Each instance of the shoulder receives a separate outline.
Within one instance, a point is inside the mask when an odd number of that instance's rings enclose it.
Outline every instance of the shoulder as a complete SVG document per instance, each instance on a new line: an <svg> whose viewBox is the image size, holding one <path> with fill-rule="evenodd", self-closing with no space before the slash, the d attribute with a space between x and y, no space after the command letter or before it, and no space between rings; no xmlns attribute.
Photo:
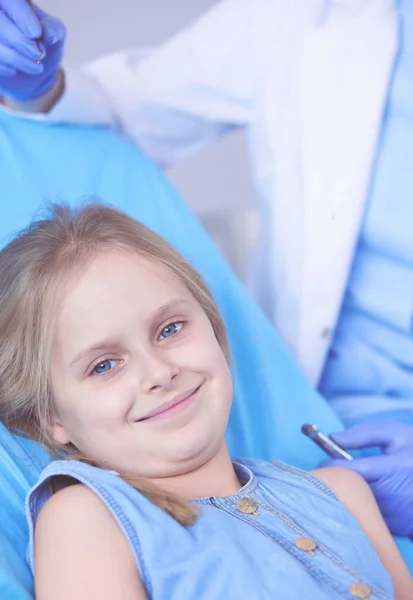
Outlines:
<svg viewBox="0 0 413 600"><path fill-rule="evenodd" d="M75 597L82 600L92 597L108 598L121 597L128 600L133 598L139 600L146 598L133 553L120 527L107 507L93 491L81 484L75 484L60 490L47 501L40 511L35 530L35 568L36 597L44 599L58 598L64 600Z"/></svg>
<svg viewBox="0 0 413 600"><path fill-rule="evenodd" d="M381 531L383 528L385 537L390 536L386 528L373 494L367 482L357 473L343 467L327 467L314 470L312 474L327 485L334 493L341 502L359 523L364 530L369 536L378 527Z"/></svg>
<svg viewBox="0 0 413 600"><path fill-rule="evenodd" d="M52 495L44 505L40 511L37 521L37 525L44 524L51 522L59 521L64 517L68 519L77 521L82 519L87 520L91 517L99 519L103 519L106 512L109 517L109 512L105 510L103 503L87 486L78 483L60 488L56 485L57 492Z"/></svg>
<svg viewBox="0 0 413 600"><path fill-rule="evenodd" d="M365 513L372 509L374 511L378 510L374 496L368 484L361 475L351 470L344 467L327 467L318 469L311 472L315 477L323 482L352 514L359 521L364 518Z"/></svg>
<svg viewBox="0 0 413 600"><path fill-rule="evenodd" d="M374 501L372 493L366 481L357 473L343 467L327 467L318 469L309 472L315 477L323 482L341 501L344 504L351 510L350 505L357 504L363 504L370 498L373 503Z"/></svg>
<svg viewBox="0 0 413 600"><path fill-rule="evenodd" d="M35 534L35 548L40 542L47 547L49 538L57 538L68 547L86 543L89 538L90 544L104 541L109 534L112 538L117 535L121 535L121 531L115 522L111 514L100 499L88 488L81 484L74 484L59 490L49 498L41 509L36 521Z"/></svg>

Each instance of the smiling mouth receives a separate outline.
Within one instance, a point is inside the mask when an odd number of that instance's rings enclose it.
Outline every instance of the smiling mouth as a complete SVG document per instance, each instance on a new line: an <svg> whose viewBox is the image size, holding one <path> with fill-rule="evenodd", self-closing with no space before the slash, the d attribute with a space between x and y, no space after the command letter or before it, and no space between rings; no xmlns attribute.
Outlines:
<svg viewBox="0 0 413 600"><path fill-rule="evenodd" d="M178 414L183 411L193 403L202 384L177 396L172 400L161 405L149 413L144 417L138 420L138 422L151 421L159 420L169 418Z"/></svg>

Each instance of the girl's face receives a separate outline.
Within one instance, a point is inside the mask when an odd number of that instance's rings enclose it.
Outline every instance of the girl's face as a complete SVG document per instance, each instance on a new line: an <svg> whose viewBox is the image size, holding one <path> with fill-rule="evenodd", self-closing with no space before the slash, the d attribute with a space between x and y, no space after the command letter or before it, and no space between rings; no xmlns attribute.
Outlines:
<svg viewBox="0 0 413 600"><path fill-rule="evenodd" d="M103 463L109 468L146 477L167 477L183 474L205 463L222 448L232 397L232 383L228 365L204 311L178 277L167 267L134 254L120 251L108 251L100 254L68 288L58 313L52 341L50 376L55 405L55 415L52 427L53 438L60 444L71 442L89 459Z"/></svg>

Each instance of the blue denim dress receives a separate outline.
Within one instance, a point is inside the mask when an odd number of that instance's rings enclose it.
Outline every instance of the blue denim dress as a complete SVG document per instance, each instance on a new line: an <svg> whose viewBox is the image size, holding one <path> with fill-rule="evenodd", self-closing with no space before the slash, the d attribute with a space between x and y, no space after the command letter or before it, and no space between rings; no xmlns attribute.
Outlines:
<svg viewBox="0 0 413 600"><path fill-rule="evenodd" d="M74 461L56 461L47 466L37 483L28 495L26 506L30 532L28 555L30 567L34 573L33 530L39 511L50 495L47 479L56 475L67 475L89 487L109 509L129 543L149 600L264 600L308 598L322 600L363 598L373 600L394 598L392 582L368 539L357 522L331 491L320 481L306 472L282 463L248 459L235 462L235 467L243 487L234 496L204 498L196 501L202 512L193 527L185 528L118 477L117 473L100 469Z"/></svg>

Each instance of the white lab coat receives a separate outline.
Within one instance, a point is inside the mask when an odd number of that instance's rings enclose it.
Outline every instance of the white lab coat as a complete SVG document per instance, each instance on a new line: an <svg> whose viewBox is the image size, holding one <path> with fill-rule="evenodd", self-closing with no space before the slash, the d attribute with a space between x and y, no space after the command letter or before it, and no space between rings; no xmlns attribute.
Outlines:
<svg viewBox="0 0 413 600"><path fill-rule="evenodd" d="M67 94L48 118L116 123L161 165L174 162L213 140L232 127L246 127L254 175L264 223L255 269L255 290L312 383L318 382L338 315L361 222L384 104L398 42L398 20L392 0L222 0L205 16L143 61L136 51L119 53L102 59L87 67L83 73L67 73Z"/></svg>

